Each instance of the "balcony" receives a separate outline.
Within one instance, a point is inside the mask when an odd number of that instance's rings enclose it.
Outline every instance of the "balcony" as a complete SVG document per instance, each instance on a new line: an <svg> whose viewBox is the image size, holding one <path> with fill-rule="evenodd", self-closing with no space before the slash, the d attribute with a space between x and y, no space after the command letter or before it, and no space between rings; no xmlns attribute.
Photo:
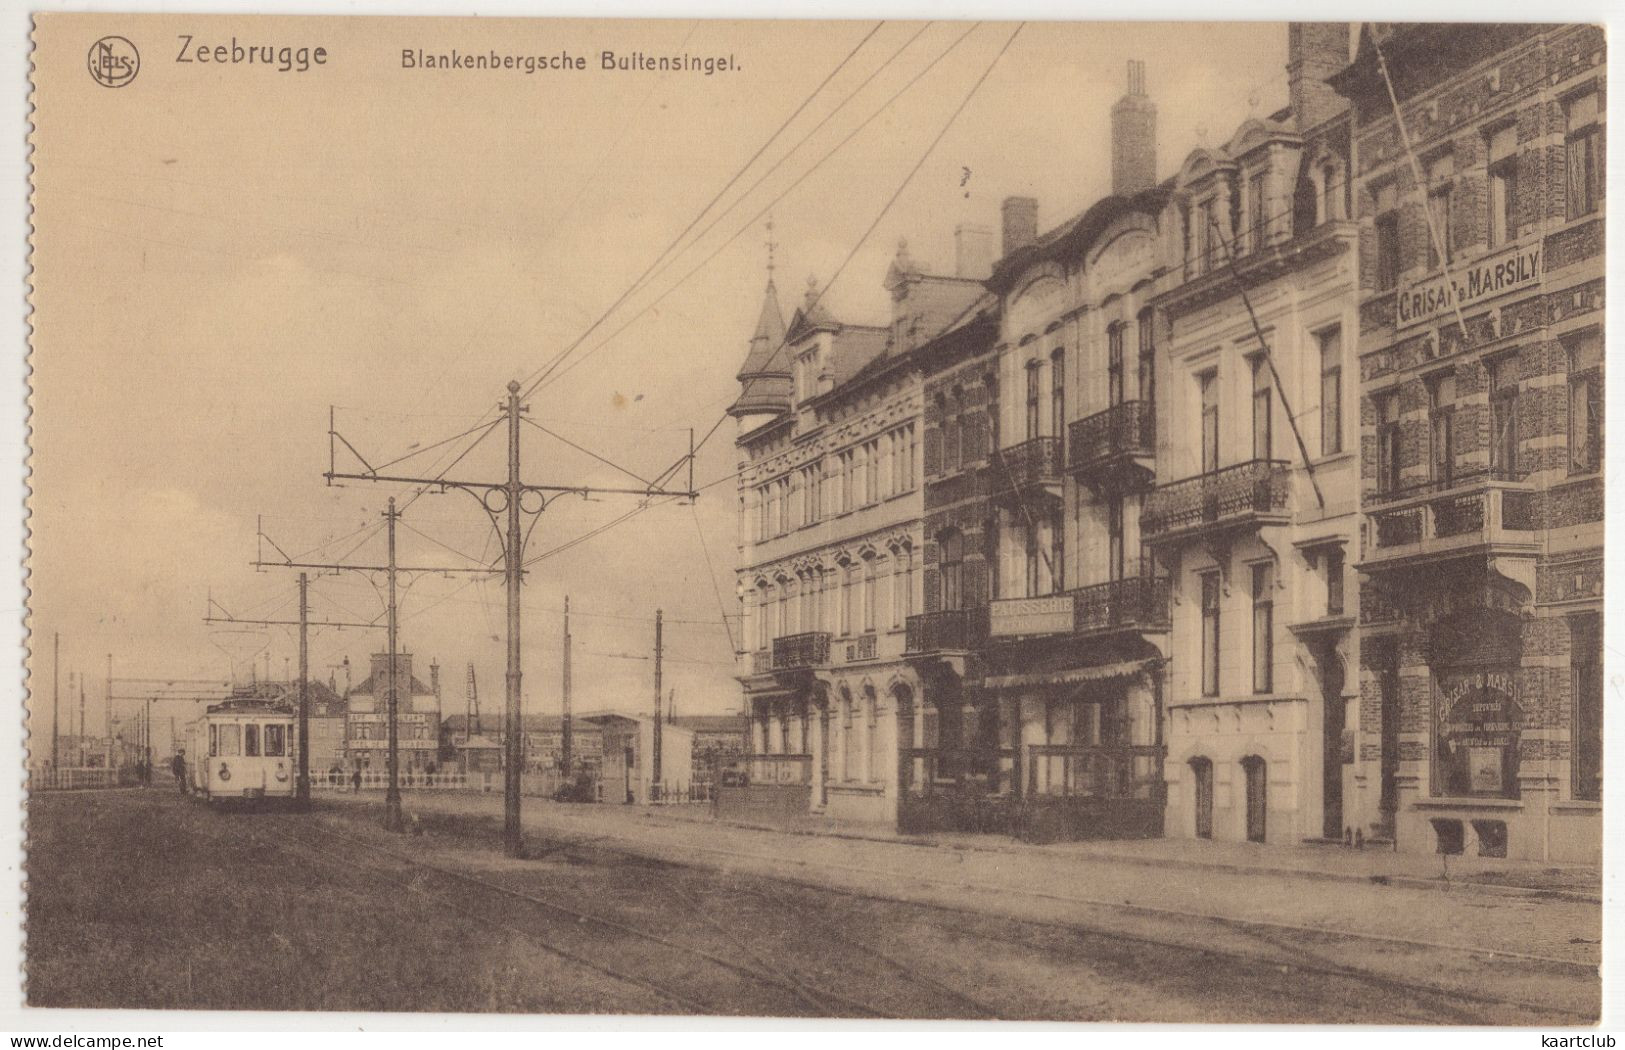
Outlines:
<svg viewBox="0 0 1625 1050"><path fill-rule="evenodd" d="M1290 466L1286 461L1257 459L1159 486L1147 495L1141 521L1142 536L1146 542L1165 542L1286 522L1290 487Z"/></svg>
<svg viewBox="0 0 1625 1050"><path fill-rule="evenodd" d="M1367 500L1367 515L1372 531L1365 567L1386 568L1470 554L1535 555L1537 548L1536 494L1526 480L1501 472L1483 472L1446 483L1431 482L1377 495Z"/></svg>
<svg viewBox="0 0 1625 1050"><path fill-rule="evenodd" d="M1121 489L1138 488L1150 483L1155 453L1155 417L1153 404L1142 401L1126 401L1070 424L1068 470L1081 481L1096 488Z"/></svg>
<svg viewBox="0 0 1625 1050"><path fill-rule="evenodd" d="M1054 596L996 600L990 606L989 635L995 638L1052 635L1092 636L1120 631L1162 631L1168 628L1170 593L1168 579L1132 577L1094 585Z"/></svg>
<svg viewBox="0 0 1625 1050"><path fill-rule="evenodd" d="M844 647L845 662L849 663L867 661L876 659L878 655L877 635L872 632L858 636L854 641L846 643Z"/></svg>
<svg viewBox="0 0 1625 1050"><path fill-rule="evenodd" d="M996 499L1007 503L1052 500L1058 505L1062 491L1063 455L1062 443L1060 437L1037 437L999 451L995 454L990 488Z"/></svg>
<svg viewBox="0 0 1625 1050"><path fill-rule="evenodd" d="M910 655L946 651L969 651L980 647L986 641L988 634L988 610L985 605L970 609L944 610L907 617L906 628L905 652Z"/></svg>
<svg viewBox="0 0 1625 1050"><path fill-rule="evenodd" d="M773 639L771 669L775 671L809 668L827 665L830 659L830 645L831 637L828 632L807 632Z"/></svg>

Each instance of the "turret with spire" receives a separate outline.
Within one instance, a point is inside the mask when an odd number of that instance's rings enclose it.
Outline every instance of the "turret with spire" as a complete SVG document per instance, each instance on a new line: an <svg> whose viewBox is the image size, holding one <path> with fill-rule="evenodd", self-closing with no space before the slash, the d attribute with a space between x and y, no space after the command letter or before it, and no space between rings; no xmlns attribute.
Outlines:
<svg viewBox="0 0 1625 1050"><path fill-rule="evenodd" d="M773 277L775 244L772 239L772 220L768 224L768 277L763 302L745 361L737 376L741 386L740 396L729 408L730 414L739 417L765 414L778 415L791 410L793 394L791 363L784 348L786 330Z"/></svg>

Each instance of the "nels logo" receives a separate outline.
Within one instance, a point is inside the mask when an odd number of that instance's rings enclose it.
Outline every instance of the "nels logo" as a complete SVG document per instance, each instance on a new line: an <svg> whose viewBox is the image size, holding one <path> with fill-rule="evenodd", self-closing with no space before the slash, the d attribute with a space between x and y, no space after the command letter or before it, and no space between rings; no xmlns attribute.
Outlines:
<svg viewBox="0 0 1625 1050"><path fill-rule="evenodd" d="M140 59L138 51L130 41L120 36L107 36L95 42L88 53L88 68L93 79L104 87L115 88L124 86L134 79L140 69Z"/></svg>

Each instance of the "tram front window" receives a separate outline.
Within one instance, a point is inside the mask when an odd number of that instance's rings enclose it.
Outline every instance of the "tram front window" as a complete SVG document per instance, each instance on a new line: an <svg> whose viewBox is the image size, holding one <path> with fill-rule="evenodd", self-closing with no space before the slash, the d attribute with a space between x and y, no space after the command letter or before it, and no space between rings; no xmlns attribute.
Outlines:
<svg viewBox="0 0 1625 1050"><path fill-rule="evenodd" d="M218 726L216 754L220 756L238 756L241 752L241 739L240 726L233 724L222 724Z"/></svg>
<svg viewBox="0 0 1625 1050"><path fill-rule="evenodd" d="M286 740L287 736L286 727L282 725L266 725L264 729L263 742L263 752L266 757L282 757L286 755Z"/></svg>
<svg viewBox="0 0 1625 1050"><path fill-rule="evenodd" d="M259 726L255 724L244 724L243 729L243 739L244 747L243 752L245 756L256 757L260 754Z"/></svg>

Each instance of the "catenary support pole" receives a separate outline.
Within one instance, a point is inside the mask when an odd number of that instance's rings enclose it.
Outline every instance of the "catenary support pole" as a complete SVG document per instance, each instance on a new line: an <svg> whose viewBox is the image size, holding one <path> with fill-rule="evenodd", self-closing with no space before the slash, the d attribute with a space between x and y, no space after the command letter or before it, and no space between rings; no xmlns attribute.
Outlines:
<svg viewBox="0 0 1625 1050"><path fill-rule="evenodd" d="M298 761L296 785L296 805L301 809L309 808L310 800L308 651L308 574L302 571L298 577L299 589L299 689L297 735Z"/></svg>
<svg viewBox="0 0 1625 1050"><path fill-rule="evenodd" d="M53 680L51 761L53 776L60 765L59 752L60 670L60 632L53 632Z"/></svg>
<svg viewBox="0 0 1625 1050"><path fill-rule="evenodd" d="M564 624L562 678L561 774L567 783L572 775L573 751L573 737L571 695L572 682L571 653L572 643L570 631L570 600L567 594L564 599Z"/></svg>
<svg viewBox="0 0 1625 1050"><path fill-rule="evenodd" d="M523 734L521 715L520 610L520 588L522 573L522 542L520 526L520 502L524 493L520 478L520 398L518 381L511 381L508 386L509 395L506 407L509 435L505 561L508 630L505 709L504 852L508 857L524 856L520 820L520 799Z"/></svg>
<svg viewBox="0 0 1625 1050"><path fill-rule="evenodd" d="M657 608L655 623L654 686L655 691L652 753L650 766L651 772L651 793L659 793L662 780L662 710L663 698L662 675L663 639L663 612Z"/></svg>
<svg viewBox="0 0 1625 1050"><path fill-rule="evenodd" d="M386 513L388 540L388 590L387 759L388 781L385 804L385 829L391 831L403 831L398 771L398 684L397 680L398 646L398 630L396 588L396 520L398 516L394 497L390 497Z"/></svg>

